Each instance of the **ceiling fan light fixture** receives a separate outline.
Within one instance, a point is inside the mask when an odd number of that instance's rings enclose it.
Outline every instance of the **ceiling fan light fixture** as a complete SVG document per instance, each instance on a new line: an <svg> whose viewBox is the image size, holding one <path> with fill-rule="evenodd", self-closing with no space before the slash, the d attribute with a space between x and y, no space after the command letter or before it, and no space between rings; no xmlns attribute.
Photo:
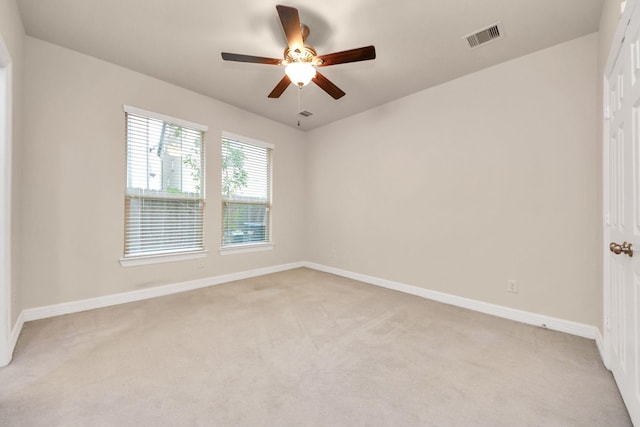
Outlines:
<svg viewBox="0 0 640 427"><path fill-rule="evenodd" d="M301 88L313 81L318 87L337 100L344 96L344 92L321 73L316 71L316 67L322 67L347 63L371 60L376 58L375 46L369 46L318 56L313 46L304 43L311 32L306 25L300 23L298 10L291 6L277 5L276 8L287 43L282 59L271 58L225 52L221 52L222 60L280 66L285 66L285 74L267 97L272 99L279 98L292 82Z"/></svg>
<svg viewBox="0 0 640 427"><path fill-rule="evenodd" d="M316 70L311 63L303 62L295 62L293 63L289 63L285 68L285 73L293 83L301 87L306 85L310 83L312 79L316 76Z"/></svg>

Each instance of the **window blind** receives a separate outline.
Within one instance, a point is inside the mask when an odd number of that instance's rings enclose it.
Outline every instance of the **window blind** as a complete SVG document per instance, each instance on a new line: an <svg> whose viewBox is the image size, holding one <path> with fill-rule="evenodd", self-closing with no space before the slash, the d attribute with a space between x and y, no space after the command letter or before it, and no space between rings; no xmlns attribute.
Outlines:
<svg viewBox="0 0 640 427"><path fill-rule="evenodd" d="M180 253L204 249L203 240L204 208L204 150L203 145L204 131L152 117L142 115L137 113L126 111L127 173L127 185L125 205L125 257L161 254Z"/></svg>
<svg viewBox="0 0 640 427"><path fill-rule="evenodd" d="M234 246L270 242L271 238L270 224L271 202L271 175L272 149L265 144L258 145L234 138L223 136L222 141L222 248Z"/></svg>

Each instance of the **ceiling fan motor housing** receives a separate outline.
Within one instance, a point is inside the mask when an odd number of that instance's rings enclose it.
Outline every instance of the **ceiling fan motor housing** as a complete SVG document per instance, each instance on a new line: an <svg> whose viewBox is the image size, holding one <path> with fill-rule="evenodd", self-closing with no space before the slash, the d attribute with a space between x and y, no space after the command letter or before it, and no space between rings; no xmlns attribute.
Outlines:
<svg viewBox="0 0 640 427"><path fill-rule="evenodd" d="M297 49L291 50L288 46L284 52L284 60L285 64L298 62L303 63L310 63L314 65L318 65L318 61L322 60L317 59L317 54L314 48L309 45L305 45L301 49L295 48Z"/></svg>

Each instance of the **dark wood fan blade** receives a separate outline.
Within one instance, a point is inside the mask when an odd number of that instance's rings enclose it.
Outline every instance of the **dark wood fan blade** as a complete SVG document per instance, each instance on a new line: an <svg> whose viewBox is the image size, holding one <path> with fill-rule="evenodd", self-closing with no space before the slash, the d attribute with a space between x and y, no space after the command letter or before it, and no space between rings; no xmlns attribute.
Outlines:
<svg viewBox="0 0 640 427"><path fill-rule="evenodd" d="M335 99L339 99L345 95L345 92L344 92L324 76L320 73L316 71L316 76L311 80L331 96Z"/></svg>
<svg viewBox="0 0 640 427"><path fill-rule="evenodd" d="M291 83L291 81L289 77L285 74L284 76L268 96L270 98L279 98L286 89Z"/></svg>
<svg viewBox="0 0 640 427"><path fill-rule="evenodd" d="M298 11L296 8L281 5L277 5L276 8L288 43L288 47L292 50L300 49L304 46Z"/></svg>
<svg viewBox="0 0 640 427"><path fill-rule="evenodd" d="M318 57L322 62L317 66L327 66L345 63L362 61L371 60L376 58L376 54L374 45L365 47L323 55Z"/></svg>
<svg viewBox="0 0 640 427"><path fill-rule="evenodd" d="M281 65L282 61L278 59L270 58L239 54L223 52L221 53L223 60L241 62L254 63L272 65Z"/></svg>

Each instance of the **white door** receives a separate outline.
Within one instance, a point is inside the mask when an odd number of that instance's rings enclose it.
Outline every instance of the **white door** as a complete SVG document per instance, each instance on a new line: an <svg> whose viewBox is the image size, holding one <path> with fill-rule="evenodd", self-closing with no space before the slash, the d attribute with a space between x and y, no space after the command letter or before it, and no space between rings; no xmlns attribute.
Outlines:
<svg viewBox="0 0 640 427"><path fill-rule="evenodd" d="M626 26L624 37L612 67L605 80L605 104L607 120L604 127L605 209L605 241L607 253L605 257L605 346L608 352L608 362L634 424L640 426L640 357L638 346L640 342L640 40L640 6L628 12L621 22Z"/></svg>

